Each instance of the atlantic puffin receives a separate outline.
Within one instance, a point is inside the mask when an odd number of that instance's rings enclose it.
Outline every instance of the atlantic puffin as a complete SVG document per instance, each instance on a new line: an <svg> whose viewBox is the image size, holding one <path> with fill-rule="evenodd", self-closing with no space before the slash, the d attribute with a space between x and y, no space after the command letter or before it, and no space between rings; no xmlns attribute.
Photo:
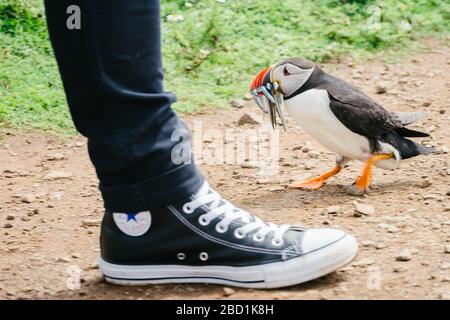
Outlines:
<svg viewBox="0 0 450 320"><path fill-rule="evenodd" d="M358 177L354 184L353 190L361 195L369 190L373 165L383 169L391 170L399 167L402 160L417 156L438 153L438 148L426 147L409 139L416 137L429 137L427 133L411 130L406 127L424 117L424 112L390 112L354 86L322 70L317 64L302 58L289 58L261 71L254 79L250 87L250 92L263 112L268 113L275 130L279 119L286 131L284 108L306 133L325 147L336 154L336 166L318 177L292 183L292 188L320 189L329 178L337 174L349 160L358 160L366 163L362 175Z"/></svg>

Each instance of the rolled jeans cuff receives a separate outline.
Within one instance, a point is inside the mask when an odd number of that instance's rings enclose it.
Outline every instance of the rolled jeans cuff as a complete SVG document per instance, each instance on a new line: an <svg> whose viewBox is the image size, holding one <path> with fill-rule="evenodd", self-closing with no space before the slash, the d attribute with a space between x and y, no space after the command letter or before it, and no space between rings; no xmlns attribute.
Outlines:
<svg viewBox="0 0 450 320"><path fill-rule="evenodd" d="M179 166L172 170L163 174L153 177L138 184L119 186L107 186L100 184L99 188L102 194L104 201L105 209L112 212L121 212L125 213L145 211L175 203L187 199L198 191L204 182L204 178L195 164L193 163Z"/></svg>

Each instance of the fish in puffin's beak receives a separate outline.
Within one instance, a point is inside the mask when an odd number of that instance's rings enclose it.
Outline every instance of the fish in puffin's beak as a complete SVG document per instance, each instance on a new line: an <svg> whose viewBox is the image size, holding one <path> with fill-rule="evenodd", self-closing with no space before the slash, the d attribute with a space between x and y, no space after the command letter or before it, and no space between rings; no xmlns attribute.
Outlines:
<svg viewBox="0 0 450 320"><path fill-rule="evenodd" d="M254 79L250 87L250 92L259 108L265 113L269 114L271 121L271 123L274 130L277 126L277 116L278 116L285 131L286 131L285 122L284 110L283 109L284 105L284 101L282 93L279 89L279 83L271 80L271 76L272 66L261 71Z"/></svg>

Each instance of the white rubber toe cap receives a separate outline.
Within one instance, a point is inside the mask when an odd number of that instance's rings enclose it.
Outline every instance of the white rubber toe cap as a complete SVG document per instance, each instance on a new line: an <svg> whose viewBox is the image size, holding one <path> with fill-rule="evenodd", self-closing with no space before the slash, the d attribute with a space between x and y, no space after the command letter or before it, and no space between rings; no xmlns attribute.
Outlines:
<svg viewBox="0 0 450 320"><path fill-rule="evenodd" d="M344 231L336 229L328 228L318 228L314 229L310 229L305 232L302 243L302 250L304 254L310 252L314 251L327 246L343 238L346 234Z"/></svg>

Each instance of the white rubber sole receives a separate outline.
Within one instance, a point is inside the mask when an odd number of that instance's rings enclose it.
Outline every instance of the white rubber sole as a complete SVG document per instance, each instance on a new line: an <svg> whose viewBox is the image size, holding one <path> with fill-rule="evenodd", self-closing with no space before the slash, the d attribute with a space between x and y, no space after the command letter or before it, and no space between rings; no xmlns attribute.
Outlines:
<svg viewBox="0 0 450 320"><path fill-rule="evenodd" d="M344 237L325 247L296 258L285 261L245 267L215 266L146 265L139 266L121 265L112 264L100 259L99 266L107 282L120 285L139 285L173 283L210 283L249 288L275 288L295 285L321 277L337 270L352 261L358 252L358 244L353 236L346 234Z"/></svg>

